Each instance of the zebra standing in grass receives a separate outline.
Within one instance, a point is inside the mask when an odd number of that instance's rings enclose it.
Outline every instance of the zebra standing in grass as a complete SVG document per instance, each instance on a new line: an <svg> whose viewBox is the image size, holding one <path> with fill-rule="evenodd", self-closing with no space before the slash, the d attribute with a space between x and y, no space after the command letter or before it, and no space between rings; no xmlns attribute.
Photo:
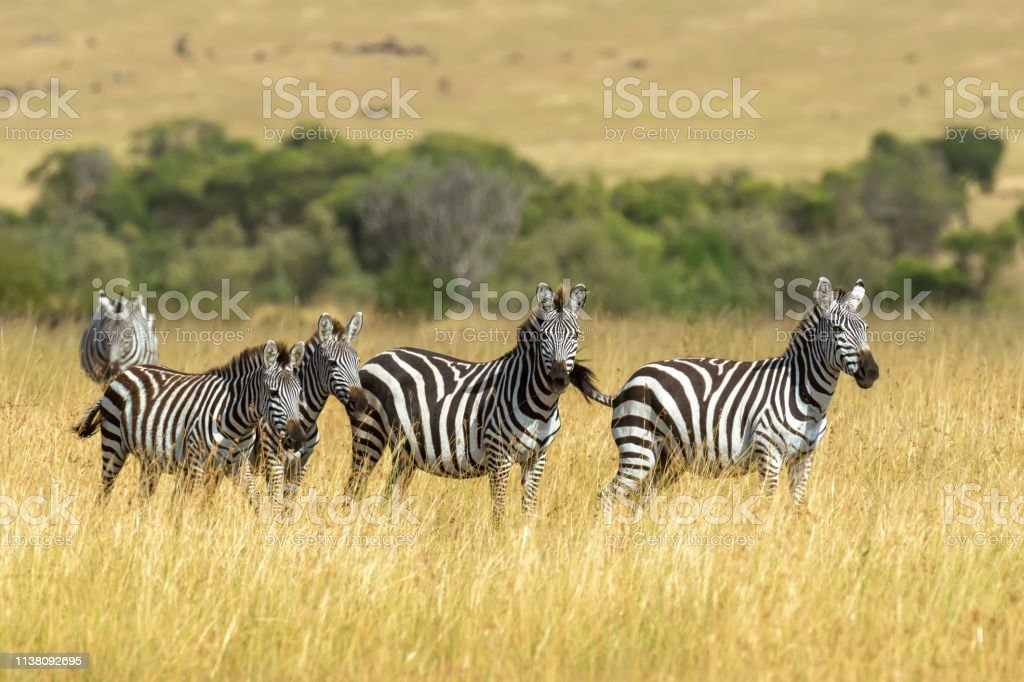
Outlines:
<svg viewBox="0 0 1024 682"><path fill-rule="evenodd" d="M297 449L287 449L276 431L269 423L265 423L262 441L254 451L253 469L265 473L269 493L274 503L281 504L285 493L294 493L302 483L311 456L320 441L316 423L331 394L353 415L363 415L366 404L359 378L359 356L352 345L362 326L362 312L354 315L346 325L324 313L319 319L316 333L306 342L304 359L296 372L302 389L299 411L300 428L307 434L304 441Z"/></svg>
<svg viewBox="0 0 1024 682"><path fill-rule="evenodd" d="M365 364L359 375L368 404L363 418L350 414L353 432L353 461L345 493L356 500L362 496L366 481L386 448L392 451L394 467L388 486L392 499L400 497L415 467L439 475L458 479L489 475L495 525L501 523L505 510L505 499L510 471L514 463L522 465L523 511L535 513L538 489L548 449L560 428L558 400L571 383L589 398L611 400L594 388L592 372L575 362L580 332L577 316L586 301L587 289L579 283L567 296L562 288L555 294L547 284L541 283L537 290L538 305L519 328L516 346L500 359L481 363L464 361L425 350L403 348L382 353Z"/></svg>
<svg viewBox="0 0 1024 682"><path fill-rule="evenodd" d="M83 369L94 381L105 384L129 367L142 364L156 364L158 360L157 338L154 329L154 317L148 313L143 299L130 300L121 295L115 302L101 292L90 324L83 335L80 346L80 362Z"/></svg>
<svg viewBox="0 0 1024 682"><path fill-rule="evenodd" d="M271 340L266 345L247 349L223 366L200 374L187 374L156 366L136 366L123 372L106 388L103 396L73 429L82 439L102 431L102 492L108 494L128 455L133 453L140 458L140 492L143 497L151 496L161 472L184 473L186 490L204 481L208 475L233 475L245 482L251 503L257 501L249 470L249 460L262 420L270 422L288 447L295 448L305 439L298 413L301 388L295 370L303 358L304 344L300 341L289 350Z"/></svg>
<svg viewBox="0 0 1024 682"><path fill-rule="evenodd" d="M683 358L651 363L637 370L613 399L612 431L619 453L618 473L598 497L608 512L615 498L650 492L673 481L683 468L712 476L744 472L756 466L768 496L776 490L782 465L788 466L791 492L798 506L803 503L814 451L826 429L826 411L842 373L850 374L861 388L871 387L880 374L868 344L865 321L855 312L866 292L860 279L849 293L833 289L826 278L820 278L815 294L815 305L799 325L782 357L750 362L704 358Z"/></svg>

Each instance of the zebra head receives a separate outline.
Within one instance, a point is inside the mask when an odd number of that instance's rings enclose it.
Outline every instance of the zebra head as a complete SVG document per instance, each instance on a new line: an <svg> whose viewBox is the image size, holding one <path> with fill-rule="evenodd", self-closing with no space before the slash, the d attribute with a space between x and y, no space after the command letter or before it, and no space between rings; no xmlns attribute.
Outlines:
<svg viewBox="0 0 1024 682"><path fill-rule="evenodd" d="M299 408L301 393L301 387L296 371L303 358L305 347L303 342L295 343L287 353L284 345L280 347L271 339L263 349L263 364L257 409L264 421L271 426L278 435L285 448L296 451L303 444L307 435L301 421Z"/></svg>
<svg viewBox="0 0 1024 682"><path fill-rule="evenodd" d="M563 393L570 384L570 376L574 369L580 332L577 316L584 304L587 296L587 288L582 284L577 284L567 295L561 286L556 294L548 285L542 282L538 286L537 292L538 310L535 315L536 323L535 332L539 339L540 354L544 372L552 389L557 393Z"/></svg>
<svg viewBox="0 0 1024 682"><path fill-rule="evenodd" d="M815 294L815 305L820 318L814 337L824 358L836 370L844 372L853 377L861 388L870 388L879 376L879 370L867 341L867 323L856 311L865 296L865 288L862 280L858 280L851 291L833 290L828 278L820 277Z"/></svg>
<svg viewBox="0 0 1024 682"><path fill-rule="evenodd" d="M318 362L323 364L317 369L327 374L329 390L347 409L352 415L363 415L367 407L367 401L360 382L358 370L359 360L358 354L352 345L362 326L362 313L358 312L351 318L347 325L343 325L325 312L319 319L317 332L318 346Z"/></svg>

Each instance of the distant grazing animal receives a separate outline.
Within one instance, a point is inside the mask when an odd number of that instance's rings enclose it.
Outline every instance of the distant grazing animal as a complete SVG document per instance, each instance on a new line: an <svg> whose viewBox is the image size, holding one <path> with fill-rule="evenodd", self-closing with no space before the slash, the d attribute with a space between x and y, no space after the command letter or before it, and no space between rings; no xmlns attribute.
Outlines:
<svg viewBox="0 0 1024 682"><path fill-rule="evenodd" d="M842 372L852 376L861 388L870 388L880 374L868 344L866 322L855 312L866 292L860 279L850 292L835 290L824 276L817 284L814 307L799 324L783 356L752 362L693 357L654 362L637 369L613 400L612 431L619 454L618 474L597 497L607 513L615 499L652 492L671 483L684 468L710 477L745 472L756 466L768 496L776 490L783 464L788 468L791 492L798 506L804 502L813 454L826 429L826 412Z"/></svg>
<svg viewBox="0 0 1024 682"><path fill-rule="evenodd" d="M266 345L247 349L224 365L200 374L188 374L157 366L137 366L124 371L106 388L103 396L73 429L82 439L102 431L102 493L107 495L130 453L138 456L141 468L140 493L145 498L152 494L161 472L182 474L186 491L213 475L215 481L227 474L246 484L250 501L255 505L257 498L248 463L262 420L270 423L288 448L296 448L306 439L299 417L300 386L296 371L305 350L301 341L285 352L286 347L269 340Z"/></svg>
<svg viewBox="0 0 1024 682"><path fill-rule="evenodd" d="M101 292L91 321L82 338L80 345L80 362L83 369L94 381L105 384L127 368L140 364L156 364L158 360L158 347L153 316L149 314L142 299L133 301L121 296L114 302Z"/></svg>
<svg viewBox="0 0 1024 682"><path fill-rule="evenodd" d="M465 361L425 350L403 348L378 354L358 372L367 403L365 415L350 415L353 432L353 461L346 493L356 499L362 496L366 481L386 448L392 451L394 467L388 486L391 498L400 497L415 468L450 478L467 478L489 475L495 525L503 521L508 480L514 462L522 466L523 509L527 514L536 512L538 488L549 448L560 429L559 398L573 384L588 398L610 402L610 398L594 388L592 372L576 362L580 331L577 315L586 301L587 290L581 283L567 293L560 289L557 294L542 282L537 289L537 304L519 329L515 347L501 358L482 363Z"/></svg>
<svg viewBox="0 0 1024 682"><path fill-rule="evenodd" d="M305 440L296 448L288 451L275 429L266 422L262 440L254 451L253 470L265 472L269 495L276 504L281 504L285 493L292 494L298 489L305 475L310 458L319 442L319 433L316 423L331 394L352 414L359 415L365 411L366 403L359 377L359 357L352 344L362 327L362 312L354 315L346 325L325 313L319 318L316 333L306 342L304 359L297 369L297 374L302 390L299 411L300 428L306 433Z"/></svg>

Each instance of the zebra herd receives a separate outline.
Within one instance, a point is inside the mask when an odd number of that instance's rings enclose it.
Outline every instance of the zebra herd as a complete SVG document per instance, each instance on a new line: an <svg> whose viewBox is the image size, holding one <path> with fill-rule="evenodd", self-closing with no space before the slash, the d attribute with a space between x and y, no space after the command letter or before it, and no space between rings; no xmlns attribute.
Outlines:
<svg viewBox="0 0 1024 682"><path fill-rule="evenodd" d="M578 316L588 296L582 283L567 291L538 284L535 306L518 329L515 347L494 361L471 362L420 349L400 348L380 353L360 367L354 342L362 326L361 312L344 324L324 312L311 338L290 347L274 341L242 352L225 365L200 374L186 374L152 364L157 356L151 317L140 303L102 298L81 346L82 367L95 381L108 382L101 397L73 429L83 438L101 432L103 494L107 494L130 453L140 458L142 496L151 495L160 472L178 473L182 490L229 475L245 487L251 503L259 501L253 476L262 475L275 506L299 488L320 438L316 422L331 395L344 405L352 427L352 461L345 494L353 501L364 496L367 480L385 451L390 451L393 464L386 491L392 499L400 498L416 469L451 478L489 477L494 524L503 520L512 465L521 466L522 512L533 515L547 452L560 428L559 398L573 385L588 399L612 408L611 430L619 453L618 473L597 497L606 510L618 499L648 495L675 480L683 470L712 477L757 470L767 495L775 492L784 465L796 505L803 504L814 451L826 430L826 411L843 372L853 377L861 388L869 388L880 375L867 341L867 325L856 311L866 292L860 279L849 292L835 288L822 276L815 291L814 305L797 327L783 356L752 362L690 357L650 363L636 370L614 397L599 391L590 370L576 361L581 332Z"/></svg>

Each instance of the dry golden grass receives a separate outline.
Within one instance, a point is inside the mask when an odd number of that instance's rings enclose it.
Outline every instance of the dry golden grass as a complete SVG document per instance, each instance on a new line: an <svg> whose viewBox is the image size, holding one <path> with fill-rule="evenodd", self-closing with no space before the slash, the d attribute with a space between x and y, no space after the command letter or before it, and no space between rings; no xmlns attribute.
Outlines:
<svg viewBox="0 0 1024 682"><path fill-rule="evenodd" d="M168 476L146 508L131 505L137 466L127 466L107 507L95 506L100 467L99 440L78 441L67 429L99 393L77 368L78 323L38 329L26 321L7 321L0 331L0 409L4 415L5 445L0 464L0 493L21 500L59 485L79 522L32 526L20 520L0 529L8 535L72 536L71 547L0 547L0 571L4 577L3 648L10 651L88 651L95 679L238 678L269 679L430 678L657 679L689 678L846 679L1014 678L1024 652L1020 548L945 545L947 534L1022 534L1020 525L998 526L989 515L980 526L943 526L943 485L975 482L1013 496L1023 494L1020 320L940 312L933 323L912 323L929 334L925 343L874 345L883 377L866 392L843 378L811 479L808 516L796 515L786 495L754 507L762 522L657 526L649 517L636 526L607 526L594 518L593 498L616 470L607 410L570 395L563 402L564 429L549 454L539 518L529 522L517 515L517 484L506 529L491 531L486 481L449 481L417 472L410 490L418 523L317 525L306 516L290 527L263 524L247 509L242 492L225 483L208 504L198 499L176 506ZM771 320L730 315L697 321L597 317L582 354L609 390L645 361L689 353L749 358L780 352ZM460 341L449 348L433 342L433 324L368 315L358 346L364 359L393 345L419 345L479 360L500 354L501 344ZM347 418L333 401L320 421L323 438L306 485L328 496L342 491L350 459ZM307 338L320 310L265 310L245 328L247 346L270 337ZM242 346L171 343L161 349L168 365L194 370L220 363ZM706 499L715 494L757 493L756 476L722 481L685 476L666 492ZM635 533L755 538L752 547L638 546ZM413 537L411 546L296 547L293 538ZM372 478L371 491L380 491L390 464L384 463ZM628 536L625 547L608 547L610 536Z"/></svg>

